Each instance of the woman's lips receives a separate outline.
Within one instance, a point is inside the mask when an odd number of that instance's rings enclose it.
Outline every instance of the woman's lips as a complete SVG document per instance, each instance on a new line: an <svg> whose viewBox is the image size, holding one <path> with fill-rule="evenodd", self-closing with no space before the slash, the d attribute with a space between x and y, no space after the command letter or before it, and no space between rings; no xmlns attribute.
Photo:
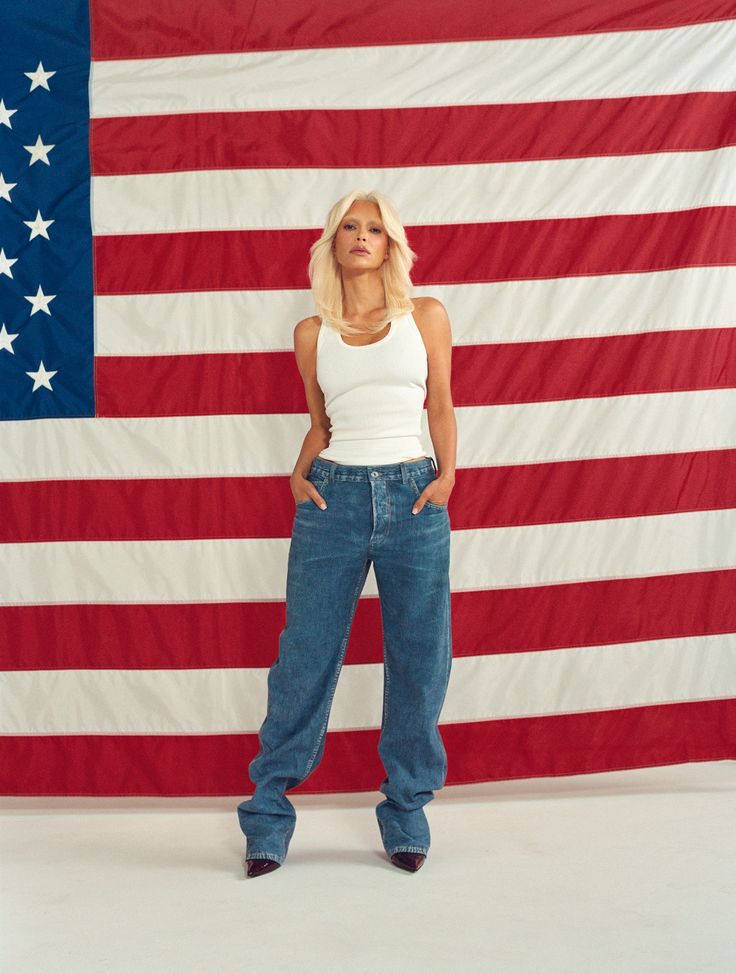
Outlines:
<svg viewBox="0 0 736 974"><path fill-rule="evenodd" d="M354 253L368 254L369 252L364 249L354 248L350 251Z"/></svg>

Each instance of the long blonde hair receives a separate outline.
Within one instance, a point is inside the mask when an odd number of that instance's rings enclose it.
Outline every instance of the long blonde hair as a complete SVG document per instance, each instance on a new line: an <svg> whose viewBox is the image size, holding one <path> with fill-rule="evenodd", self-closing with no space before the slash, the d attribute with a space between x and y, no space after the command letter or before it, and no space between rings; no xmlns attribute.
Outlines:
<svg viewBox="0 0 736 974"><path fill-rule="evenodd" d="M341 198L330 209L322 235L311 245L308 273L316 309L324 324L345 335L356 335L380 332L392 319L413 311L414 307L410 294L413 284L410 277L410 270L418 256L409 246L404 228L392 203L378 191L365 192L357 188ZM363 200L375 203L378 207L389 239L388 256L381 269L386 303L386 315L378 324L361 329L355 328L342 317L343 289L341 268L332 252L332 242L343 217L355 200Z"/></svg>

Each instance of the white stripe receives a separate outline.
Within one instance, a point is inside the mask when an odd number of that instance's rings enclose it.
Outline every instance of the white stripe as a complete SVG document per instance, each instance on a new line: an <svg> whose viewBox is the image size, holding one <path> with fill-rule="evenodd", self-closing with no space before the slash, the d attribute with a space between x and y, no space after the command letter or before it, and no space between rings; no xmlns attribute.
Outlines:
<svg viewBox="0 0 736 974"><path fill-rule="evenodd" d="M733 309L736 305L736 268L732 266L707 266L641 273L414 287L412 297L431 295L444 303L451 320L453 346L500 342L539 341L660 331L734 327ZM315 312L310 290L253 290L95 296L98 356L134 356L238 352L293 351L293 330L297 322Z"/></svg>
<svg viewBox="0 0 736 974"><path fill-rule="evenodd" d="M455 658L440 724L587 712L736 696L736 633L558 650ZM71 670L6 672L0 676L0 734L212 734L257 733L266 712L268 668L189 670ZM383 663L345 665L340 673L327 731L380 728L383 693Z"/></svg>
<svg viewBox="0 0 736 974"><path fill-rule="evenodd" d="M5 545L0 563L0 604L136 603L285 600L289 538L228 538L224 539L93 542L31 542ZM466 591L735 568L736 564L736 509L719 509L683 513L452 531L450 580L453 591ZM378 591L372 565L363 592L375 596ZM490 503L477 495L478 507Z"/></svg>
<svg viewBox="0 0 736 974"><path fill-rule="evenodd" d="M29 423L0 421L0 471L4 482L55 479L290 475L310 422L306 414L183 416L155 418L42 418ZM710 389L706 390L474 407L454 407L458 430L457 466L461 468L590 458L736 448L736 389ZM426 409L421 416L425 453L434 456Z"/></svg>
<svg viewBox="0 0 736 974"><path fill-rule="evenodd" d="M327 48L96 61L91 65L90 108L92 117L165 114L188 112L341 108L352 109L505 103L659 95L695 91L729 91L733 86L733 54L736 43L736 19L657 30L623 31L523 39Z"/></svg>
<svg viewBox="0 0 736 974"><path fill-rule="evenodd" d="M680 210L708 206L727 206L736 204L736 146L707 151L672 152L506 163L343 169L229 169L95 177L92 194L93 234L100 235L321 226L334 198L336 185L381 186L382 192L401 201L402 223L410 226L549 219Z"/></svg>

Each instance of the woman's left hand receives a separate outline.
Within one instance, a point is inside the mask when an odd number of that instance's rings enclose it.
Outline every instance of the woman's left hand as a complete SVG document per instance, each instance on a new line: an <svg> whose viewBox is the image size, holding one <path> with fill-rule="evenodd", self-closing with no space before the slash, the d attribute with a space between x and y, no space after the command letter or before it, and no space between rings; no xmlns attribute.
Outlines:
<svg viewBox="0 0 736 974"><path fill-rule="evenodd" d="M412 514L418 514L422 509L426 501L439 506L446 506L454 485L443 481L439 478L429 483L416 500L412 509Z"/></svg>

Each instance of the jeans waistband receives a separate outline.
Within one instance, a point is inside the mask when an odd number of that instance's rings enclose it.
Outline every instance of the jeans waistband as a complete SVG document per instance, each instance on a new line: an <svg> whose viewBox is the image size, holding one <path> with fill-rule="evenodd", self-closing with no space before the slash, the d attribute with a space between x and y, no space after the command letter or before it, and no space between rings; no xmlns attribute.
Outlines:
<svg viewBox="0 0 736 974"><path fill-rule="evenodd" d="M327 473L330 481L364 481L379 477L383 479L407 482L410 476L423 473L437 472L437 468L433 457L429 456L417 460L379 465L353 465L341 464L327 461L317 456L312 463L312 468Z"/></svg>

